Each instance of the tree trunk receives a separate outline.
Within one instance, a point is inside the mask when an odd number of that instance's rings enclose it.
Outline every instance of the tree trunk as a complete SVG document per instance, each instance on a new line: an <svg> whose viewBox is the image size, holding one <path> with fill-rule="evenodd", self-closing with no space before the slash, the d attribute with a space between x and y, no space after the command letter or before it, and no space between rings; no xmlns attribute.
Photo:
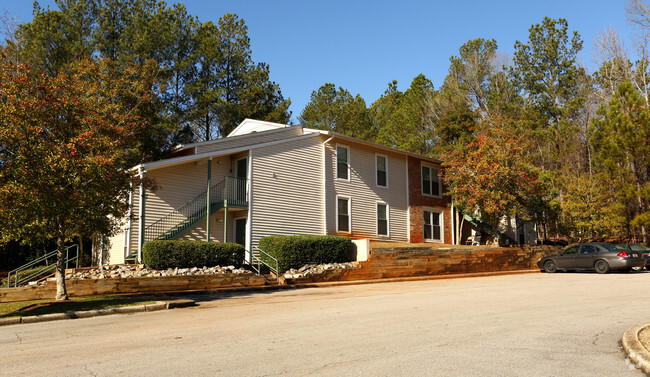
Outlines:
<svg viewBox="0 0 650 377"><path fill-rule="evenodd" d="M65 282L65 240L61 235L57 239L57 252L56 279L57 290L55 299L58 301L68 300L68 297Z"/></svg>

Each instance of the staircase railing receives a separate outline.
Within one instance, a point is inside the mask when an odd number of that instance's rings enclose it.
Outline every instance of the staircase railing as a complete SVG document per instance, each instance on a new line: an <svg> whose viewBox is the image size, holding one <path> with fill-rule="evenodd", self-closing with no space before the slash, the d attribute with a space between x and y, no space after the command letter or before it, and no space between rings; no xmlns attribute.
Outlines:
<svg viewBox="0 0 650 377"><path fill-rule="evenodd" d="M277 280L279 280L280 275L279 268L279 264L277 259L260 249L256 247L253 249L257 251L257 256L254 252L252 255L252 260L251 267L257 272L257 276L261 274L262 265L266 266L270 271L271 273L275 274Z"/></svg>
<svg viewBox="0 0 650 377"><path fill-rule="evenodd" d="M55 270L56 266L56 260L57 250L54 250L20 267L9 272L7 280L7 287L17 287L34 280L41 278ZM65 269L70 268L71 263L74 263L75 268L78 268L79 262L79 246L75 244L65 248ZM49 259L53 259L53 262L36 271L23 276L18 277L20 273L26 270L35 268ZM70 255L72 250L74 250L74 256Z"/></svg>
<svg viewBox="0 0 650 377"><path fill-rule="evenodd" d="M145 228L144 240L146 242L158 239L172 229L184 223L191 224L205 217L207 210L207 190L196 197ZM246 178L226 177L224 180L211 187L210 192L210 203L211 205L221 202L227 201L228 205L237 206L248 206L247 195L248 186Z"/></svg>

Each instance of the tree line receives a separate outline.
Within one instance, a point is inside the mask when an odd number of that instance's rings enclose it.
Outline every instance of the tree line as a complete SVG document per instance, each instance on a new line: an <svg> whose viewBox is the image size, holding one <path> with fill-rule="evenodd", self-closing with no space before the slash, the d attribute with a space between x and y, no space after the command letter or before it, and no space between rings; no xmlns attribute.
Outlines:
<svg viewBox="0 0 650 377"><path fill-rule="evenodd" d="M346 89L328 82L313 92L310 100L298 118L305 126L329 130L440 159L444 165L441 175L456 206L466 213L477 215L495 227L505 215L538 224L542 237L566 236L571 240L613 240L648 243L647 228L650 223L650 153L648 39L634 40L637 56L629 56L620 36L611 28L599 34L595 44L597 71L589 73L578 59L584 42L578 32L570 30L567 20L546 18L530 27L528 40L515 42L512 57L499 52L497 40L480 38L467 41L450 60L448 73L439 89L421 73L404 92L398 90L396 81L390 82L384 94L369 106L360 95L354 96ZM629 0L626 8L628 17L643 33L650 31L650 8L640 0Z"/></svg>
<svg viewBox="0 0 650 377"><path fill-rule="evenodd" d="M156 92L156 102L150 112L149 137L145 151L148 159L159 158L177 143L210 140L227 135L246 117L285 123L290 120L290 100L283 97L278 84L269 80L269 64L252 61L250 42L245 21L234 14L225 14L216 22L200 22L196 16L190 15L184 5L177 3L171 6L160 0L56 0L57 9L43 8L35 1L32 21L15 27L6 40L7 56L15 63L29 63L35 71L53 76L68 69L73 62L85 59L98 58L111 60L117 71L127 64L144 64L150 59L158 65Z"/></svg>

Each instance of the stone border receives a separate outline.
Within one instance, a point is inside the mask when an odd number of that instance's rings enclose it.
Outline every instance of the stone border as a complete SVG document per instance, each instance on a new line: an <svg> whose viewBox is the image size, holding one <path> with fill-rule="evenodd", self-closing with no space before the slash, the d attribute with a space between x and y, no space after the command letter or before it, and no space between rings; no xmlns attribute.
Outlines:
<svg viewBox="0 0 650 377"><path fill-rule="evenodd" d="M82 311L77 311L61 313L55 313L33 316L0 318L0 326L13 325L23 323L34 323L58 320L85 318L115 314L123 314L139 312L146 312L164 310L185 307L194 306L196 301L188 299L179 299L167 301L158 301L154 304L127 306L105 309Z"/></svg>
<svg viewBox="0 0 650 377"><path fill-rule="evenodd" d="M626 361L631 367L639 368L648 375L650 375L650 353L643 345L640 341L638 335L641 331L650 326L650 322L645 324L639 325L627 330L623 335L622 344L623 349L627 356Z"/></svg>

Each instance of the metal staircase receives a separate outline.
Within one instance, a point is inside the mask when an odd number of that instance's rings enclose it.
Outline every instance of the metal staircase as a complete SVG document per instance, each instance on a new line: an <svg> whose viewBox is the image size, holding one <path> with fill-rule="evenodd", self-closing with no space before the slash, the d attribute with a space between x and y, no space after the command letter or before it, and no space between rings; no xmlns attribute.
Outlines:
<svg viewBox="0 0 650 377"><path fill-rule="evenodd" d="M39 281L53 275L56 268L57 250L54 250L20 267L9 272L6 287L16 287L24 285L32 281ZM75 244L65 248L65 257L64 261L66 269L71 267L78 268L79 262L79 246Z"/></svg>
<svg viewBox="0 0 650 377"><path fill-rule="evenodd" d="M176 239L194 227L200 222L206 219L207 207L207 190L196 197L145 228L144 233L144 242L155 240L171 240ZM248 208L247 179L243 178L229 177L225 177L225 179L210 188L210 214L214 213L224 208ZM125 262L132 262L137 260L137 251L134 251L125 258Z"/></svg>

